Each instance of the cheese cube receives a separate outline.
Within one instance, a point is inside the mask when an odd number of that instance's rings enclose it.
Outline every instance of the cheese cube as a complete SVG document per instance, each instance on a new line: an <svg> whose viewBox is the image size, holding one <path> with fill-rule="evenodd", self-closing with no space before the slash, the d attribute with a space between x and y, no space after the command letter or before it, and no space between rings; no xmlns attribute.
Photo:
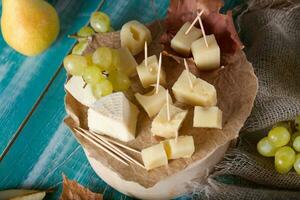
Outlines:
<svg viewBox="0 0 300 200"><path fill-rule="evenodd" d="M214 86L203 80L199 78L197 78L191 73L186 70L184 70L178 79L175 83L172 88L172 90L176 99L180 102L185 103L191 105L212 106L216 105L217 101L217 96L216 91ZM193 87L191 87L188 78L188 72L192 81Z"/></svg>
<svg viewBox="0 0 300 200"><path fill-rule="evenodd" d="M168 159L188 158L190 158L194 152L195 150L194 141L192 136L179 136L177 139L177 144L175 139L171 139L163 141L162 143L164 146L165 150L167 154Z"/></svg>
<svg viewBox="0 0 300 200"><path fill-rule="evenodd" d="M141 153L142 158L144 165L147 170L150 170L157 167L164 166L168 165L168 160L163 144L159 143L161 144L157 144L142 150Z"/></svg>
<svg viewBox="0 0 300 200"><path fill-rule="evenodd" d="M173 38L171 41L171 45L172 49L176 51L178 53L186 57L189 56L189 55L191 51L191 46L193 42L202 36L202 34L201 30L193 26L190 30L188 34L185 34L186 30L187 31L191 24L190 22L186 22L177 33Z"/></svg>
<svg viewBox="0 0 300 200"><path fill-rule="evenodd" d="M215 106L211 107L203 107L197 106L194 109L193 127L209 128L213 128L222 129L222 112L219 108Z"/></svg>
<svg viewBox="0 0 300 200"><path fill-rule="evenodd" d="M158 93L157 94L155 93L156 89L155 87L151 92L150 92L146 94L142 95L138 93L135 94L135 96L137 100L141 105L147 113L150 118L156 115L161 109L166 102L166 94L167 90L163 87L159 85ZM169 94L169 99L171 103L172 101L172 99L170 95Z"/></svg>
<svg viewBox="0 0 300 200"><path fill-rule="evenodd" d="M136 68L138 65L135 59L130 52L127 47L125 47L117 50L119 54L120 58L120 68L125 72L127 76L131 77L135 75L136 73Z"/></svg>
<svg viewBox="0 0 300 200"><path fill-rule="evenodd" d="M130 51L132 55L136 55L142 51L143 51L145 42L146 40L148 45L151 43L152 39L151 33L150 31L146 26L139 22L135 20L125 23L122 27L120 33L121 46L123 47L127 47Z"/></svg>
<svg viewBox="0 0 300 200"><path fill-rule="evenodd" d="M88 125L89 129L94 131L100 134L104 134L122 141L127 142L134 139L135 137L136 126L138 114L139 113L138 108L127 99L125 95L121 92L117 92L103 97L94 103L88 110Z"/></svg>
<svg viewBox="0 0 300 200"><path fill-rule="evenodd" d="M220 67L220 49L214 35L210 35L206 36L208 44L208 48L205 43L204 38L201 38L193 42L191 46L192 52L196 66L201 70L210 70L215 69Z"/></svg>
<svg viewBox="0 0 300 200"><path fill-rule="evenodd" d="M158 136L166 138L171 138L175 137L179 130L188 112L187 110L183 110L175 106L171 105L169 105L170 111L170 120L168 120L167 113L167 105L165 104L162 108L157 116L156 116L152 122L151 132L152 132L154 136Z"/></svg>
<svg viewBox="0 0 300 200"><path fill-rule="evenodd" d="M145 60L138 66L137 67L137 72L141 82L144 88L146 88L154 84L156 84L157 79L158 67L158 60L156 55L155 55L148 57L147 64L148 62L148 65L146 68L145 64ZM166 75L163 69L161 67L160 78L160 84L165 85L166 83Z"/></svg>
<svg viewBox="0 0 300 200"><path fill-rule="evenodd" d="M97 99L93 95L91 86L88 83L87 85L81 76L72 76L68 81L65 86L65 89L78 101L82 104L88 107L92 105Z"/></svg>

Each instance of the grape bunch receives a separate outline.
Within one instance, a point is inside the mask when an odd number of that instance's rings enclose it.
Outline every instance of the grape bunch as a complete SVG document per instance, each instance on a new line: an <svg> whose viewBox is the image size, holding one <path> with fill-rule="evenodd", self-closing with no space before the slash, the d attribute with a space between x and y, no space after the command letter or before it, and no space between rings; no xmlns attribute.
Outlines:
<svg viewBox="0 0 300 200"><path fill-rule="evenodd" d="M282 122L277 123L269 132L268 135L260 140L257 145L257 149L260 154L266 157L274 157L274 163L276 171L282 174L288 173L293 167L297 173L300 174L300 116L297 116L295 120L296 121Z"/></svg>

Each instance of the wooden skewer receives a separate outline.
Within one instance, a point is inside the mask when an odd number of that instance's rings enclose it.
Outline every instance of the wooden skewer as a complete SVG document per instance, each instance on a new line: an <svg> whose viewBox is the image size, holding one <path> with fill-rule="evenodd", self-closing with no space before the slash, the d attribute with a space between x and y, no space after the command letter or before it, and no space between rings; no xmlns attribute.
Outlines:
<svg viewBox="0 0 300 200"><path fill-rule="evenodd" d="M204 10L203 10L199 13L197 13L197 16L192 23L185 33L185 35L187 35L195 24L197 22L198 18L199 17L203 14Z"/></svg>
<svg viewBox="0 0 300 200"><path fill-rule="evenodd" d="M201 29L205 43L207 48L208 48L208 42L207 41L205 32L202 21L200 16L198 16L198 18Z"/></svg>
<svg viewBox="0 0 300 200"><path fill-rule="evenodd" d="M178 133L179 135L178 131L176 131L175 141L176 145L178 141Z"/></svg>
<svg viewBox="0 0 300 200"><path fill-rule="evenodd" d="M166 95L166 101L167 113L167 117L168 121L172 120L170 118L170 112L169 97L169 90L167 90Z"/></svg>
<svg viewBox="0 0 300 200"><path fill-rule="evenodd" d="M127 166L129 166L129 164L121 158L112 152L107 148L101 144L97 142L90 137L85 134L78 129L75 128L74 130L83 137L94 144L95 145L100 148L104 151L110 155L114 158L116 159Z"/></svg>
<svg viewBox="0 0 300 200"><path fill-rule="evenodd" d="M147 45L147 41L145 41L144 51L145 57L145 65L147 69L148 66L148 58Z"/></svg>
<svg viewBox="0 0 300 200"><path fill-rule="evenodd" d="M191 89L193 89L193 85L190 75L190 73L188 65L186 61L186 59L184 59L184 64L188 74L188 79Z"/></svg>
<svg viewBox="0 0 300 200"><path fill-rule="evenodd" d="M160 53L159 58L158 68L157 75L156 89L155 93L158 94L160 81L161 66L162 60L162 53Z"/></svg>

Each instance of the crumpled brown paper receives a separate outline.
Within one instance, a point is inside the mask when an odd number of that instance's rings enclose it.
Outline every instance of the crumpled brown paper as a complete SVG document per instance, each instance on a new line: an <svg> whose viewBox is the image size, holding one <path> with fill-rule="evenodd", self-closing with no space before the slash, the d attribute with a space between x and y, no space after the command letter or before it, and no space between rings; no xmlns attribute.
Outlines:
<svg viewBox="0 0 300 200"><path fill-rule="evenodd" d="M211 83L216 87L218 98L218 106L223 112L223 130L199 128L193 128L192 124L193 114L193 107L184 105L177 102L175 104L185 109L189 110L188 114L179 133L181 135L193 135L195 143L195 152L191 158L187 159L170 160L168 167L161 167L148 171L132 164L129 167L124 165L74 132L74 134L83 147L88 150L90 156L98 160L104 165L114 171L122 178L128 181L134 181L147 188L152 186L167 177L184 169L189 165L194 162L202 159L222 145L238 137L238 133L251 111L258 86L256 77L253 71L252 65L248 62L245 55L241 50L237 50L234 55L222 55L222 64L226 67L210 72L201 72L196 75ZM157 138L152 137L150 129L152 120L147 115L134 98L133 94L137 92L143 93L147 92L141 85L137 76L132 79L132 88L125 94L133 103L139 107L140 111L138 118L136 134L136 139L125 144L139 150L150 146L158 142ZM72 129L77 126L87 129L87 107L83 106L77 101L67 92L65 99L66 110L69 115L64 122ZM93 37L92 41L85 53L91 53L99 46L108 46L116 48L120 46L119 32L100 34ZM167 75L167 86L170 92L172 86L184 68L183 62L179 63L169 56L164 56L162 65ZM162 50L162 46L160 43L160 37L164 32L163 23L156 22L149 26L153 37L153 41L148 49L149 56L154 54L158 55ZM143 52L137 56L138 64L143 58ZM132 156L141 161L140 157L136 155ZM190 63L191 69L195 67Z"/></svg>

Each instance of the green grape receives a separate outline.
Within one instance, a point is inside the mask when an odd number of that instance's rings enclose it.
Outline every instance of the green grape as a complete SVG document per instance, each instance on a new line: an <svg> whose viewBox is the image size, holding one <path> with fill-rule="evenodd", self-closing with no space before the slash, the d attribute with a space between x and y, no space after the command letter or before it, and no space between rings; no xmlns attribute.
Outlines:
<svg viewBox="0 0 300 200"><path fill-rule="evenodd" d="M269 141L274 145L272 146L279 147L283 146L287 144L289 144L288 143L290 139L290 134L288 130L284 127L274 127L276 128L272 128L270 132L268 133L268 137Z"/></svg>
<svg viewBox="0 0 300 200"><path fill-rule="evenodd" d="M295 137L295 139L293 140L293 144L292 144L294 149L298 152L300 152L300 136L299 136Z"/></svg>
<svg viewBox="0 0 300 200"><path fill-rule="evenodd" d="M77 35L81 37L88 37L94 34L95 33L93 29L91 27L85 26L86 27L82 27L78 32Z"/></svg>
<svg viewBox="0 0 300 200"><path fill-rule="evenodd" d="M295 160L294 164L294 168L298 175L299 174L300 176L300 154L297 154Z"/></svg>
<svg viewBox="0 0 300 200"><path fill-rule="evenodd" d="M271 157L275 155L277 148L272 145L268 139L268 137L265 137L261 139L257 144L257 149L260 154L266 157Z"/></svg>
<svg viewBox="0 0 300 200"><path fill-rule="evenodd" d="M87 62L85 57L84 56L69 54L71 55L66 56L64 59L63 63L65 68L68 73L75 76L79 76L83 75L84 71L87 66Z"/></svg>
<svg viewBox="0 0 300 200"><path fill-rule="evenodd" d="M288 146L283 146L285 147L281 147L276 151L275 156L275 168L278 172L283 174L289 172L290 170L293 166L295 159L295 152L292 148Z"/></svg>
<svg viewBox="0 0 300 200"><path fill-rule="evenodd" d="M295 126L296 130L300 131L300 115L298 115L295 120Z"/></svg>
<svg viewBox="0 0 300 200"><path fill-rule="evenodd" d="M94 64L92 58L92 54L86 54L85 57L87 61L88 66L89 65L93 65Z"/></svg>
<svg viewBox="0 0 300 200"><path fill-rule="evenodd" d="M110 29L110 19L105 13L101 12L95 12L91 15L90 22L90 23L93 29L97 32L108 32Z"/></svg>
<svg viewBox="0 0 300 200"><path fill-rule="evenodd" d="M114 91L125 91L130 87L131 83L128 77L124 72L117 70L112 72L109 75L109 79L111 82L113 86Z"/></svg>
<svg viewBox="0 0 300 200"><path fill-rule="evenodd" d="M278 127L283 127L287 128L290 133L292 133L292 129L291 122L289 121L281 121L283 122L279 122L274 125L273 128Z"/></svg>
<svg viewBox="0 0 300 200"><path fill-rule="evenodd" d="M81 55L82 55L82 54L86 48L88 44L88 42L86 41L82 41L78 43L73 47L72 52L72 54Z"/></svg>
<svg viewBox="0 0 300 200"><path fill-rule="evenodd" d="M111 70L115 70L119 68L120 66L120 61L121 63L120 58L119 52L115 49L111 49L112 53L112 59Z"/></svg>
<svg viewBox="0 0 300 200"><path fill-rule="evenodd" d="M97 82L97 83L92 85L92 89L93 95L94 95L96 99L98 99L104 96L111 94L113 91L113 87L110 81L106 79L102 79L101 81Z"/></svg>
<svg viewBox="0 0 300 200"><path fill-rule="evenodd" d="M108 71L109 71L112 64L112 57L113 57L111 49L107 47L100 47L94 52L92 57L93 63L101 66L101 68L106 69Z"/></svg>
<svg viewBox="0 0 300 200"><path fill-rule="evenodd" d="M106 78L102 75L102 71L99 69L100 68L94 65L87 67L84 71L83 75L83 79L84 79L86 83L91 84L95 84L101 80L105 79Z"/></svg>
<svg viewBox="0 0 300 200"><path fill-rule="evenodd" d="M296 137L300 136L300 132L294 132L296 133L292 134L291 139L292 143L293 143Z"/></svg>

